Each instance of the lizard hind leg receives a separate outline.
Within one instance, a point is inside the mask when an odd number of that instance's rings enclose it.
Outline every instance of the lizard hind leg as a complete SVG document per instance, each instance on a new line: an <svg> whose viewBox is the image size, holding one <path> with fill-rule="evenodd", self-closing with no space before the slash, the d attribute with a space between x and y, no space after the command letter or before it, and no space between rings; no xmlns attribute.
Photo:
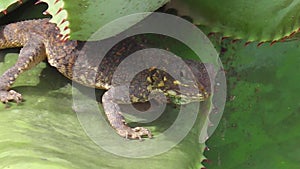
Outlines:
<svg viewBox="0 0 300 169"><path fill-rule="evenodd" d="M0 100L2 103L6 103L9 101L22 102L22 95L13 90L10 90L10 88L20 74L25 71L28 70L36 65L46 58L44 46L42 43L38 42L31 42L26 44L25 44L23 48L20 51L20 53L17 61L14 66L10 68L6 71L4 73L0 78Z"/></svg>

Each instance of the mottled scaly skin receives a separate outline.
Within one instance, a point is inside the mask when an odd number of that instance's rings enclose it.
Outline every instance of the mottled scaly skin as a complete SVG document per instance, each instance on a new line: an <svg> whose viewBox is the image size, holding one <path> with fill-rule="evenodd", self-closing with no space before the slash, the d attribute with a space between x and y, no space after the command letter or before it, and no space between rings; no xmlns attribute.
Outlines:
<svg viewBox="0 0 300 169"><path fill-rule="evenodd" d="M128 73L124 71L112 81L115 72L121 62L130 54L136 51L147 48L142 44L133 38L128 38L112 48L105 56L97 54L103 49L98 44L105 44L111 40L104 40L99 42L63 41L60 40L59 31L55 24L48 22L48 18L47 19L31 20L9 24L4 26L0 27L0 49L16 47L22 47L17 62L0 77L0 98L1 102L6 103L10 101L20 102L22 99L22 95L10 89L17 77L23 72L33 67L42 61L47 59L51 66L55 67L66 77L77 82L90 87L109 90L102 97L103 106L109 122L120 136L133 139L141 139L142 136L152 137L151 133L148 129L141 127L131 128L126 124L120 108L118 104L128 104L136 102L145 102L149 101L149 94L154 91L163 93L167 98L167 100L157 100L161 102L165 101L177 104L184 104L195 101L202 101L210 95L210 83L207 71L202 63L185 59L186 64L194 74L196 78L194 82L188 82L175 80L171 75L160 69L145 65L146 69L137 74L133 79L128 79ZM129 88L129 97L123 93L125 87ZM141 62L137 59L130 64L135 65ZM170 65L169 60L162 61L164 65ZM187 72L181 72L184 76Z"/></svg>

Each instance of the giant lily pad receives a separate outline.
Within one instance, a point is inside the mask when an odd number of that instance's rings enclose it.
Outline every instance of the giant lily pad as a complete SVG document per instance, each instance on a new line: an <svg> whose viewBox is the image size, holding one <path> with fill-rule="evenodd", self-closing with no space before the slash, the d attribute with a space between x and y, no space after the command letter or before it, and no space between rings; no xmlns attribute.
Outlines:
<svg viewBox="0 0 300 169"><path fill-rule="evenodd" d="M128 20L127 24L120 25L105 34L98 37L94 37L91 39L91 35L104 26L109 23L124 16L136 13L143 12L151 12L157 9L167 2L169 0L154 0L150 1L146 0L127 0L123 1L113 0L93 0L88 1L80 0L76 1L68 0L41 0L47 3L49 7L46 12L52 15L51 21L57 24L60 29L62 35L66 38L70 37L72 39L81 40L98 40L106 38L117 34L144 18L136 18L133 20ZM147 15L143 16L146 17Z"/></svg>
<svg viewBox="0 0 300 169"><path fill-rule="evenodd" d="M250 41L275 41L288 36L297 32L300 26L299 17L300 2L297 0L253 0L249 1L231 0L184 0L172 0L169 7L173 7L178 10L180 15L187 15L193 18L194 22L197 24L205 25L210 27L211 32L221 32L226 37L231 37L239 39L244 39Z"/></svg>
<svg viewBox="0 0 300 169"><path fill-rule="evenodd" d="M242 43L236 44L230 44L226 43L223 47L223 51L227 51L221 56L228 72L227 79L229 83L228 91L229 99L224 113L224 117L220 123L219 127L213 136L207 143L210 150L205 153L210 161L205 164L207 168L220 169L240 169L280 168L297 169L300 165L300 149L298 145L300 138L300 107L299 96L300 90L299 67L300 63L299 54L300 53L299 42L291 42L276 44L271 47L267 45L257 48L254 43L246 47Z"/></svg>
<svg viewBox="0 0 300 169"><path fill-rule="evenodd" d="M24 2L29 1L27 0L1 0L0 3L0 14L1 12L0 16L4 14L7 14L8 10L11 11L9 10L15 9L15 7L20 5Z"/></svg>

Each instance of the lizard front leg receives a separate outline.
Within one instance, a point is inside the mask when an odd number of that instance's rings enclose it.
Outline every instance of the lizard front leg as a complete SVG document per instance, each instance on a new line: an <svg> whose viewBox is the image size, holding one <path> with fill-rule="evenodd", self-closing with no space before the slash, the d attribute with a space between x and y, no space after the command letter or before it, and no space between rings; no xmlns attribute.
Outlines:
<svg viewBox="0 0 300 169"><path fill-rule="evenodd" d="M131 103L129 97L124 95L125 92L124 92L119 88L112 87L112 88L105 92L102 98L103 107L108 120L110 124L117 132L120 136L131 139L137 139L142 140L141 136L147 136L152 139L152 135L150 131L150 130L147 129L142 127L138 127L132 128L128 126L125 122L124 116L123 116L121 112L120 107L117 102L127 103Z"/></svg>
<svg viewBox="0 0 300 169"><path fill-rule="evenodd" d="M15 81L18 76L23 72L33 67L37 64L46 58L44 46L42 43L36 42L30 42L26 44L25 44L23 48L21 49L18 60L17 61L14 66L7 70L0 78L0 101L4 103L6 103L9 101L14 101L18 103L22 100L22 95L13 90L10 90L10 88Z"/></svg>

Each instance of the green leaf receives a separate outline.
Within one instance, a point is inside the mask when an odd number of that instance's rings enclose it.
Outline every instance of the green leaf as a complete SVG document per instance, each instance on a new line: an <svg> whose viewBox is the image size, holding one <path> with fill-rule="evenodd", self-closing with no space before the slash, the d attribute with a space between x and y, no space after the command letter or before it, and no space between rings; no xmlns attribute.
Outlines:
<svg viewBox="0 0 300 169"><path fill-rule="evenodd" d="M98 146L87 136L79 122L75 113L72 109L72 89L71 82L57 72L54 68L47 66L47 68L44 63L21 75L13 89L23 94L25 101L17 105L11 102L8 109L4 105L0 105L0 168L4 168L17 169L22 168L41 169L53 168L66 169L80 169L84 168L97 169L101 168L105 169L122 168L167 169L181 168L198 169L202 167L201 162L203 158L202 153L205 145L199 143L199 134L203 124L203 116L199 116L193 128L184 140L169 151L153 157L147 158L126 158L109 153ZM149 124L149 128L153 130L155 135L158 135L176 119L178 111L173 105L169 105L161 118ZM16 53L6 55L4 62L0 66L0 74L8 68L13 65L17 57ZM138 140L131 140L139 144ZM104 140L107 137L102 136ZM90 112L86 112L87 116ZM161 147L153 147L158 149Z"/></svg>
<svg viewBox="0 0 300 169"><path fill-rule="evenodd" d="M29 1L27 0L21 0L23 1L15 0L0 0L0 18L1 16L1 15L6 14L8 11L9 9L9 11L13 9L18 6L24 2Z"/></svg>
<svg viewBox="0 0 300 169"><path fill-rule="evenodd" d="M44 12L47 8L47 4L43 3L37 4L35 4L35 1L26 1L28 2L24 3L14 10L1 17L0 21L0 25L5 25L11 23L16 22L33 19L37 19L41 18L50 17L48 16L43 14L43 10Z"/></svg>
<svg viewBox="0 0 300 169"><path fill-rule="evenodd" d="M156 10L164 4L170 0L125 0L121 1L115 0L87 0L89 1L79 0L76 1L72 0L41 0L47 3L49 7L47 10L48 13L52 15L51 22L56 23L60 30L62 35L66 38L70 36L70 39L83 40L90 40L91 35L104 26L110 22L124 16L136 13L145 12L150 12ZM106 34L91 40L98 40L106 38L114 35L123 31L128 28L142 19L143 18L136 18L136 19L128 21L128 23L116 27Z"/></svg>
<svg viewBox="0 0 300 169"><path fill-rule="evenodd" d="M196 24L206 25L206 26L210 27L211 32L221 32L226 37L232 37L238 39L244 39L248 41L274 41L290 35L295 32L298 32L298 28L300 28L300 13L298 12L300 9L300 1L296 0L253 0L249 1L233 0L180 0L172 0L169 6L174 8L179 11L179 14L191 16Z"/></svg>
<svg viewBox="0 0 300 169"><path fill-rule="evenodd" d="M223 117L217 130L207 143L210 150L205 153L211 163L205 164L208 169L254 169L277 168L298 169L300 165L300 150L298 144L300 137L300 104L299 100L300 86L299 69L300 61L299 54L300 50L299 43L295 41L293 42L281 43L271 46L267 45L257 48L254 43L246 47L241 43L236 44L224 43L223 50L228 50L221 57L227 71L228 89L228 102Z"/></svg>

